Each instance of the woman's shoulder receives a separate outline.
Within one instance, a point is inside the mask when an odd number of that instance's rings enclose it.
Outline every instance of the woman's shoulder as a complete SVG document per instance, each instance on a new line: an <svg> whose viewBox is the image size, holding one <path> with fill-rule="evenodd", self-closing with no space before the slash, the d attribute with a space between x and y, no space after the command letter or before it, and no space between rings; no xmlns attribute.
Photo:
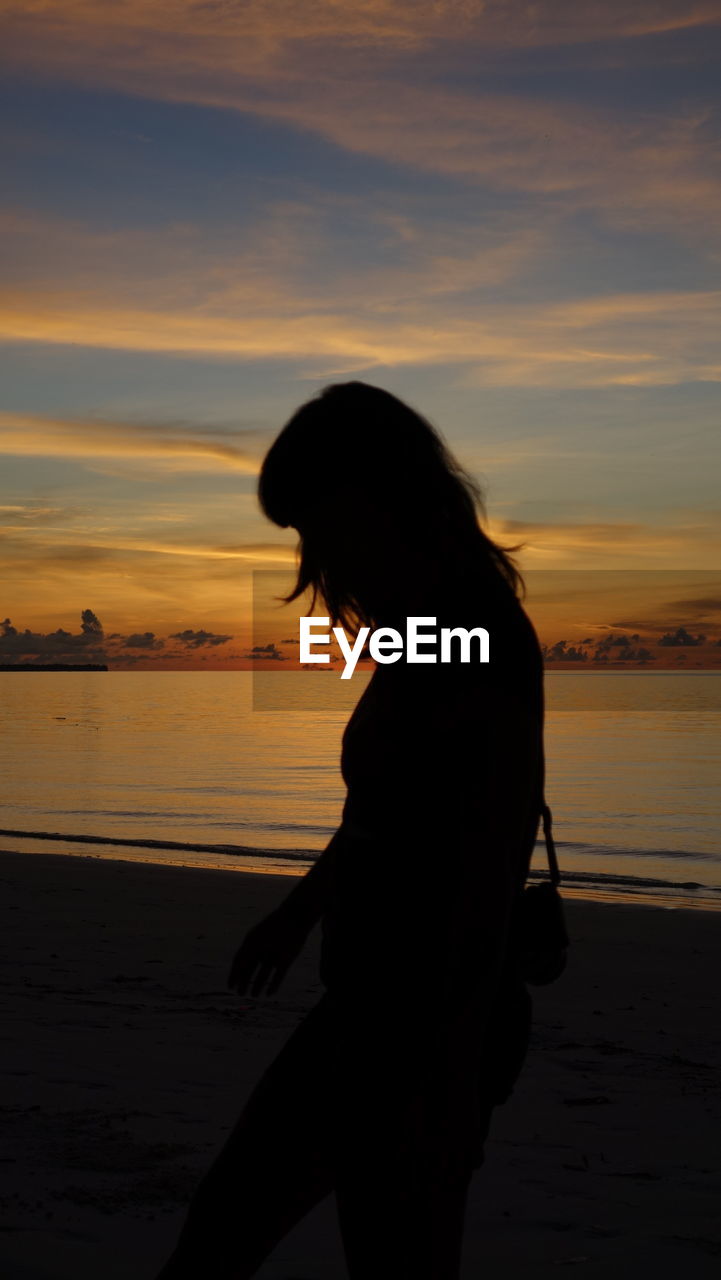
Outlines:
<svg viewBox="0 0 721 1280"><path fill-rule="evenodd" d="M482 719L490 722L498 715L512 715L514 707L541 714L543 666L537 635L522 605L507 584L494 581L493 590L485 590L482 581L472 590L454 591L433 602L432 627L428 622L425 629L435 636L435 643L424 648L425 661L410 661L407 647L395 662L377 665L345 728L344 742L356 736L405 733L447 731L455 723ZM485 647L473 633L480 628L488 634ZM443 630L451 634L445 645L441 642Z"/></svg>

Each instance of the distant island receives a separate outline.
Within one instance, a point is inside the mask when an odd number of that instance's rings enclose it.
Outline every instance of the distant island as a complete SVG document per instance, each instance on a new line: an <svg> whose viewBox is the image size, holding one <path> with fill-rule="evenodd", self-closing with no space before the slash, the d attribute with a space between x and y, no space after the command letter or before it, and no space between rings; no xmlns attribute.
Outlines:
<svg viewBox="0 0 721 1280"><path fill-rule="evenodd" d="M0 664L0 671L108 671L108 664L75 664L53 663L47 664L25 663L16 663L14 664Z"/></svg>

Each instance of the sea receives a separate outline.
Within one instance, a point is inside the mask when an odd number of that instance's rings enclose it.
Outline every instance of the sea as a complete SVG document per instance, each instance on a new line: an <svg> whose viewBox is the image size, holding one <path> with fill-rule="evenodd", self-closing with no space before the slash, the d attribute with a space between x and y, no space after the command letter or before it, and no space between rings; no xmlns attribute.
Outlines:
<svg viewBox="0 0 721 1280"><path fill-rule="evenodd" d="M0 849L216 868L299 874L312 864L339 824L344 795L339 763L342 729L369 676L358 673L338 697L307 696L310 689L338 692L337 675L304 672L74 671L66 672L0 673ZM721 672L619 671L549 671L546 676L547 799L551 807L565 893L610 902L646 902L669 907L720 907L721 895ZM539 843L533 862L533 877L544 876L544 850Z"/></svg>

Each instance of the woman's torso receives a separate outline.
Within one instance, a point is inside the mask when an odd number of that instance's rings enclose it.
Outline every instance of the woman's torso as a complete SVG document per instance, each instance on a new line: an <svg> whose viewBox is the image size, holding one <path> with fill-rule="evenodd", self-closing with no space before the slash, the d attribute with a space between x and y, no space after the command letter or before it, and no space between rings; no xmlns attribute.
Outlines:
<svg viewBox="0 0 721 1280"><path fill-rule="evenodd" d="M471 986L491 967L500 968L501 982L508 980L513 957L500 955L508 914L523 885L534 845L543 790L542 726L543 722L542 662L537 639L526 614L505 584L495 584L490 603L488 591L464 598L454 613L454 601L438 603L437 626L486 626L490 636L490 663L411 665L402 662L377 668L345 729L341 765L347 793L334 867L331 897L323 921L321 977L330 990L357 993L396 973L410 1002L435 983L439 999L444 1000L443 972L458 994L458 979Z"/></svg>

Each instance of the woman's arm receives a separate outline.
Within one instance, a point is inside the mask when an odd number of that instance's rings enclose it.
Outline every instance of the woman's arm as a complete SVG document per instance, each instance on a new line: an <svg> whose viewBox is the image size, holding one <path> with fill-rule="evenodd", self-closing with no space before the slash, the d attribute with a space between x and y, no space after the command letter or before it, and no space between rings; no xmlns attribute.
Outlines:
<svg viewBox="0 0 721 1280"><path fill-rule="evenodd" d="M342 835L342 826L337 830L324 851L305 875L298 882L284 900L280 908L291 917L306 924L308 931L318 922L326 909L334 860Z"/></svg>
<svg viewBox="0 0 721 1280"><path fill-rule="evenodd" d="M294 887L279 906L249 931L234 958L229 977L229 986L240 994L260 995L265 988L269 995L275 994L289 969L304 945L311 930L323 915L328 899L333 864L341 836L342 826L335 834L322 854L306 874Z"/></svg>

